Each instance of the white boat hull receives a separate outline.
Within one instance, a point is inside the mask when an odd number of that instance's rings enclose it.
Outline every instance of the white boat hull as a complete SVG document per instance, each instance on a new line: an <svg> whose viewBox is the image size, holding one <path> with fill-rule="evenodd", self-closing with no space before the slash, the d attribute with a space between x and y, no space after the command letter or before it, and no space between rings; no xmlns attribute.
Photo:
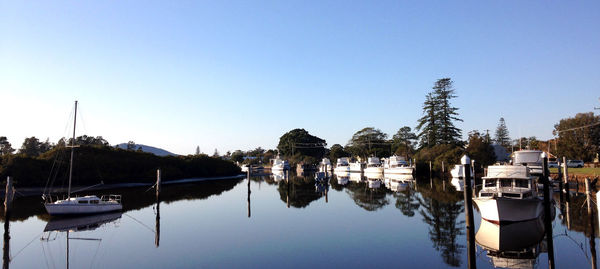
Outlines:
<svg viewBox="0 0 600 269"><path fill-rule="evenodd" d="M57 204L49 203L45 204L45 208L50 215L76 215L95 214L122 210L122 205L118 203L92 204Z"/></svg>
<svg viewBox="0 0 600 269"><path fill-rule="evenodd" d="M334 168L334 172L339 173L345 173L350 172L350 167L348 166L339 166L341 167L336 167Z"/></svg>
<svg viewBox="0 0 600 269"><path fill-rule="evenodd" d="M367 174L383 174L384 172L384 168L382 167L368 167L364 169L364 173Z"/></svg>
<svg viewBox="0 0 600 269"><path fill-rule="evenodd" d="M541 216L543 212L543 201L537 198L527 199L515 199L499 197L497 198L477 198L473 199L479 209L482 218L493 223L516 222L529 220L537 218Z"/></svg>
<svg viewBox="0 0 600 269"><path fill-rule="evenodd" d="M413 175L414 169L413 167L395 167L393 168L385 168L384 171L385 174L392 174L409 175Z"/></svg>

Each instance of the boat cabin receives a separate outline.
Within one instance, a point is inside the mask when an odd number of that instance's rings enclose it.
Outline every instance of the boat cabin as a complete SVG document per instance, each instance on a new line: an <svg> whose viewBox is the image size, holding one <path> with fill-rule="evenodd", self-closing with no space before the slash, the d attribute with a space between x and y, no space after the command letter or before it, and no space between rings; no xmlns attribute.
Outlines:
<svg viewBox="0 0 600 269"><path fill-rule="evenodd" d="M379 158L375 157L370 157L368 158L367 167L380 167L381 165Z"/></svg>
<svg viewBox="0 0 600 269"><path fill-rule="evenodd" d="M483 198L488 197L502 197L516 199L524 199L531 198L537 194L536 190L537 186L534 182L534 177L530 176L527 166L521 166L497 165L497 166L488 166L488 174L482 178L482 188L480 192L479 197Z"/></svg>
<svg viewBox="0 0 600 269"><path fill-rule="evenodd" d="M347 157L337 158L337 164L336 162L337 167L348 166L349 166L349 159Z"/></svg>

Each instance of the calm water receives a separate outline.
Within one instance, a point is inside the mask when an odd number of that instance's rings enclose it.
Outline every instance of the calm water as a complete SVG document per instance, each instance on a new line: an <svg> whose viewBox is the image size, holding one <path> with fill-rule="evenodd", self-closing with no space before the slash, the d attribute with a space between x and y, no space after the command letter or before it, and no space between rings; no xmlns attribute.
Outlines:
<svg viewBox="0 0 600 269"><path fill-rule="evenodd" d="M468 267L463 194L456 191L448 181L426 179L404 185L393 185L354 177L349 179L334 177L324 184L316 184L313 176L290 176L289 183L268 176L234 180L163 187L163 201L157 205L151 189L128 189L117 191L124 195L124 212L77 220L51 219L45 213L39 197L16 199L8 231L4 227L4 265L13 268L65 268L68 259L71 268L286 268L334 267L361 268L386 267L424 268ZM478 268L493 268L493 260L520 268L533 262L537 268L548 268L548 254L542 226L535 222L509 226L482 225L479 214L475 208L476 262ZM570 198L569 217L557 207L553 223L554 253L557 268L590 268L598 239L590 240L589 234L598 234L598 219L590 223L583 196ZM513 248L509 259L494 258L495 252L479 244L491 244L499 236L501 248Z"/></svg>

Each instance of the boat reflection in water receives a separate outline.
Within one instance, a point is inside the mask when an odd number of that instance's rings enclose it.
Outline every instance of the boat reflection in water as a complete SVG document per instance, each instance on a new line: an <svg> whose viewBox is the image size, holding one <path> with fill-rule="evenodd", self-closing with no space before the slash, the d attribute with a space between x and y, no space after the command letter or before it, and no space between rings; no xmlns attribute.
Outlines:
<svg viewBox="0 0 600 269"><path fill-rule="evenodd" d="M271 175L274 181L277 183L279 182L287 179L286 172L283 170L273 170Z"/></svg>
<svg viewBox="0 0 600 269"><path fill-rule="evenodd" d="M464 180L461 178L453 177L450 182L450 183L456 190L457 191L461 192L464 191ZM472 180L471 182L471 186L473 189L474 185L474 180Z"/></svg>
<svg viewBox="0 0 600 269"><path fill-rule="evenodd" d="M106 224L114 222L122 217L122 212L113 212L115 213L110 213L69 218L55 218L50 220L44 228L44 233L41 238L41 241L48 243L57 239L58 233L65 232L66 234L66 268L69 268L70 262L70 249L69 251L70 240L97 241L99 242L103 240L99 238L83 238L81 237L71 238L69 233L76 232L82 232L94 230Z"/></svg>
<svg viewBox="0 0 600 269"><path fill-rule="evenodd" d="M383 173L365 173L365 178L366 176L368 188L375 189L379 189L384 178L383 175Z"/></svg>
<svg viewBox="0 0 600 269"><path fill-rule="evenodd" d="M335 177L336 175L337 183L340 185L347 185L349 182L351 174L350 172L334 172Z"/></svg>
<svg viewBox="0 0 600 269"><path fill-rule="evenodd" d="M93 215L71 218L52 218L47 224L44 229L44 232L51 232L53 231L62 232L71 231L69 232L87 231L94 230L103 225L117 220L121 218L122 214L121 212L114 212L105 214Z"/></svg>
<svg viewBox="0 0 600 269"><path fill-rule="evenodd" d="M384 183L385 187L386 187L392 191L396 192L400 192L405 191L410 188L411 184L415 183L414 182L414 179L412 175L388 174L385 174L384 179Z"/></svg>
<svg viewBox="0 0 600 269"><path fill-rule="evenodd" d="M506 224L496 224L482 219L480 227L476 234L475 239L477 244L487 251L487 256L491 258L491 261L494 267L511 268L534 268L538 257L541 252L546 252L545 241L543 241L545 233L543 218L542 217L531 220Z"/></svg>
<svg viewBox="0 0 600 269"><path fill-rule="evenodd" d="M364 182L365 180L362 175L362 173L357 173L351 172L349 178L350 181L358 183Z"/></svg>

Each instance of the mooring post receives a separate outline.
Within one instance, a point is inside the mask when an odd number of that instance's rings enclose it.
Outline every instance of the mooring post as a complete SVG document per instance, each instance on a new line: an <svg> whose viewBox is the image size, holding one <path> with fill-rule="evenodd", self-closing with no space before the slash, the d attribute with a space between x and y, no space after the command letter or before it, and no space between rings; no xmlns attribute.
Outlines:
<svg viewBox="0 0 600 269"><path fill-rule="evenodd" d="M548 159L547 155L544 151L541 156L543 159L543 168L542 181L544 190L544 219L546 234L547 246L548 260L548 264L551 269L555 268L554 259L553 237L552 228L551 210L550 195L550 187L549 176Z"/></svg>
<svg viewBox="0 0 600 269"><path fill-rule="evenodd" d="M161 184L161 170L159 169L157 169L156 190L156 198L158 202L160 200Z"/></svg>
<svg viewBox="0 0 600 269"><path fill-rule="evenodd" d="M444 161L441 162L442 168L442 180L446 179L445 178L445 168Z"/></svg>
<svg viewBox="0 0 600 269"><path fill-rule="evenodd" d="M590 183L590 179L586 178L585 180L586 192L587 211L588 213L591 231L589 243L590 245L590 249L592 260L592 268L595 269L597 268L597 259L595 245L595 219L593 210L592 205L592 187Z"/></svg>
<svg viewBox="0 0 600 269"><path fill-rule="evenodd" d="M156 205L156 209L155 228L155 247L158 248L160 244L160 201L157 195Z"/></svg>
<svg viewBox="0 0 600 269"><path fill-rule="evenodd" d="M7 180L5 194L5 200L4 204L5 208L4 236L3 253L3 268L8 269L10 262L10 235L9 231L10 221L10 213L12 204L13 190L12 185L12 181L10 177L7 177Z"/></svg>
<svg viewBox="0 0 600 269"><path fill-rule="evenodd" d="M470 158L465 154L461 159L461 164L463 165L464 171L463 176L464 174L463 186L464 190L465 212L467 234L468 248L468 268L476 268L476 254L474 228L472 201L471 177L470 172L471 172L470 165Z"/></svg>
<svg viewBox="0 0 600 269"><path fill-rule="evenodd" d="M563 172L562 177L563 175L563 180L566 198L567 202L570 202L570 185L568 181L568 169L567 164L566 157L563 157L563 161L562 163L563 167Z"/></svg>
<svg viewBox="0 0 600 269"><path fill-rule="evenodd" d="M432 163L433 162L429 161L429 170L430 174L429 172L430 176L430 188L433 188L432 172Z"/></svg>
<svg viewBox="0 0 600 269"><path fill-rule="evenodd" d="M5 196L4 207L5 205L5 216L9 215L9 213L11 210L13 195L12 179L8 175L6 183Z"/></svg>

